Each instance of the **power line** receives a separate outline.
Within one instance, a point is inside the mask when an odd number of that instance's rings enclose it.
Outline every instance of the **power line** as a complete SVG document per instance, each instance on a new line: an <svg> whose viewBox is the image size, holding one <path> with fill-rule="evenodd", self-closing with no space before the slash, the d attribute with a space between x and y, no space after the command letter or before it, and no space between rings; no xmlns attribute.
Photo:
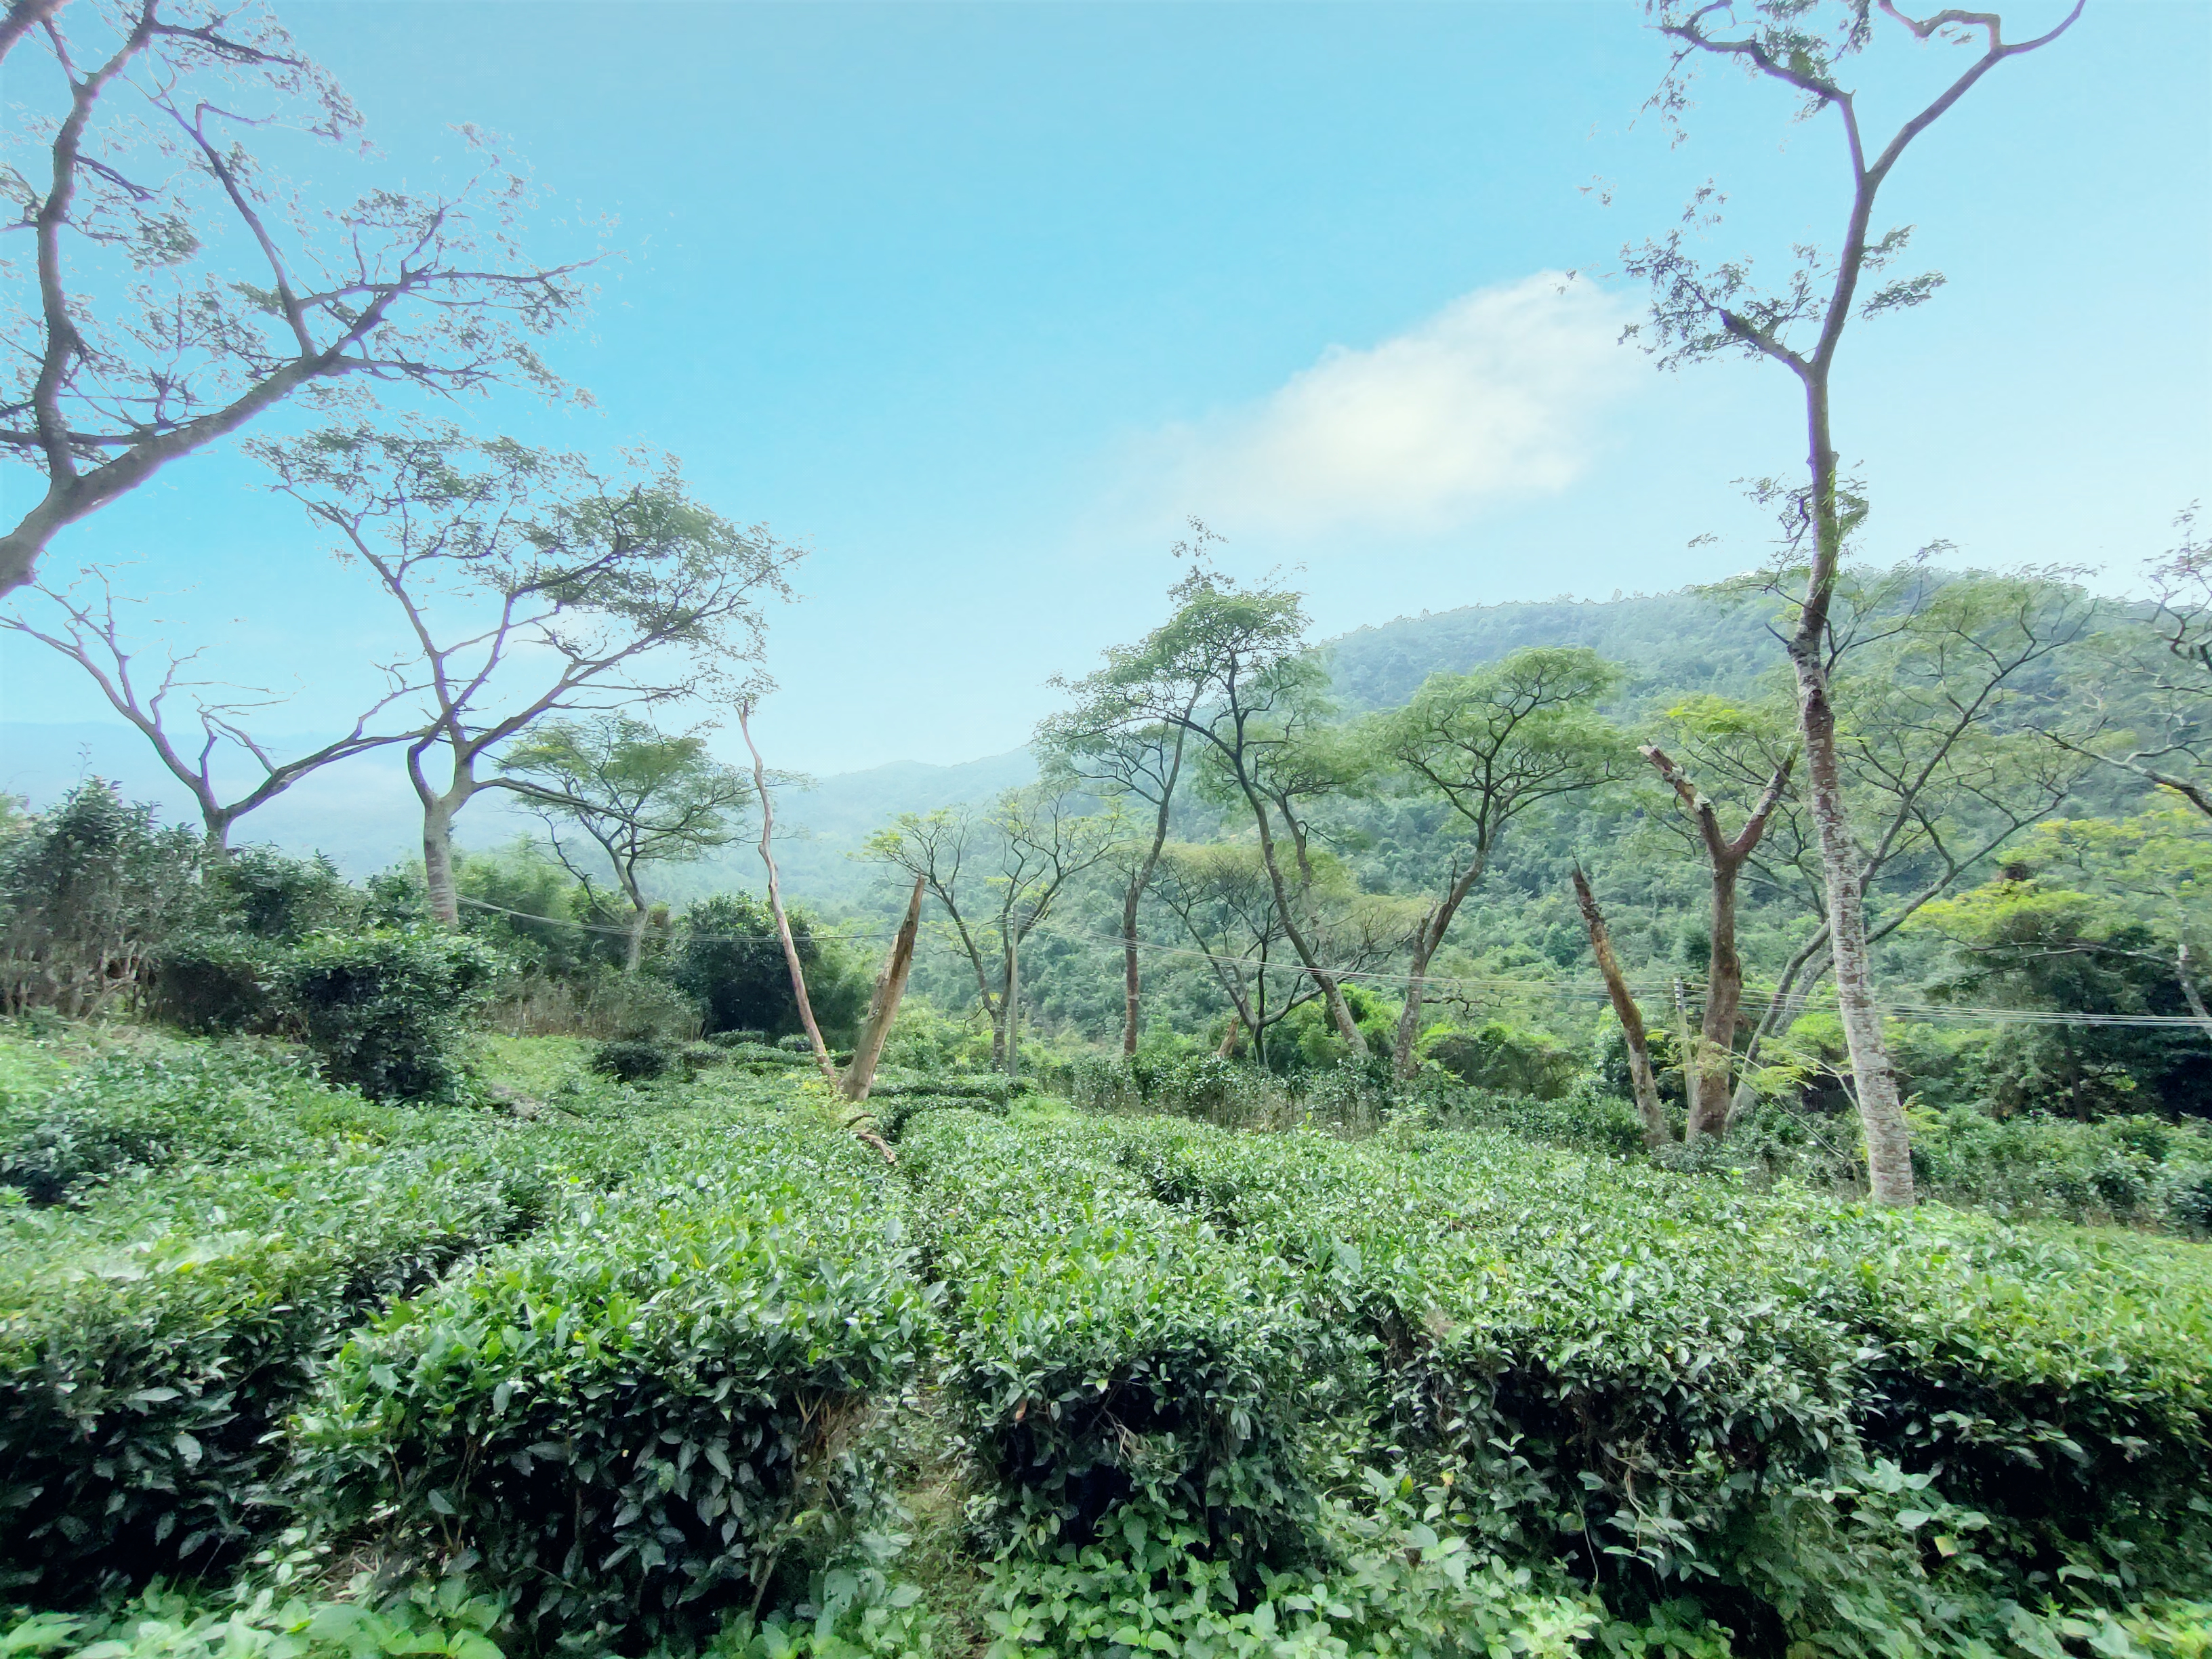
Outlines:
<svg viewBox="0 0 2212 1659"><path fill-rule="evenodd" d="M1928 1021L2049 1026L2203 1030L2202 1023L2190 1016L2108 1014L1894 1000L1881 1004L1881 1012L1892 1017ZM1607 1002L1610 994L1601 985L1561 979L1538 980L1498 975L1421 975L1423 988L1443 994L1525 996L1562 1001ZM536 915L464 896L460 904L532 923L627 938L628 927ZM1250 969L1251 959L1139 939L1135 945L1150 953ZM1082 948L1120 952L1128 942L1118 937L1070 931L1056 924L1040 924L1034 931ZM1323 967L1320 971L1339 981L1408 987L1416 976L1382 969ZM703 943L780 944L777 934L701 934L686 933L684 938ZM852 942L891 940L897 930L859 932L808 930ZM1777 998L1747 987L1740 994L1747 1012L1771 1009ZM1665 999L1672 987L1647 983L1629 988L1638 998ZM1279 965L1284 973L1304 976L1310 971L1297 963ZM1833 993L1826 993L1817 1006L1821 1012L1833 1012ZM1704 982L1686 977L1685 987L1704 994Z"/></svg>
<svg viewBox="0 0 2212 1659"><path fill-rule="evenodd" d="M458 901L459 904L544 926L568 927L581 931L627 938L630 931L627 927L592 923L519 910L463 896ZM771 933L745 935L696 933L685 931L684 939L704 943L780 943L780 935ZM848 940L890 939L896 936L896 931L878 933L848 933L840 929L833 933L809 925L805 933Z"/></svg>

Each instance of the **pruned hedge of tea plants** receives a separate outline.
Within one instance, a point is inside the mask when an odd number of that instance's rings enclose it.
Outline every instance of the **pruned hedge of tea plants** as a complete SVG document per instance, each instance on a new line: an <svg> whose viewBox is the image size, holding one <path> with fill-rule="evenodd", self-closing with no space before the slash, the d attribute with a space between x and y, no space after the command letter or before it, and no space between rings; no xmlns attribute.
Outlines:
<svg viewBox="0 0 2212 1659"><path fill-rule="evenodd" d="M1722 1172L1656 1170L1499 1128L1398 1125L1360 1140L1072 1110L1052 1101L894 1087L876 1121L896 1135L895 1167L845 1131L851 1109L799 1066L690 1065L635 1083L595 1074L581 1042L482 1042L483 1106L380 1104L331 1085L281 1044L73 1031L49 1042L0 1032L0 1564L21 1613L0 1636L8 1650L113 1659L430 1652L855 1659L860 1655L1280 1656L2123 1656L2212 1654L2212 1246L1929 1208L1901 1217Z"/></svg>
<svg viewBox="0 0 2212 1659"><path fill-rule="evenodd" d="M283 1429L349 1328L477 1252L529 1232L576 1194L598 1190L637 1164L641 1139L620 1123L579 1133L468 1110L386 1107L327 1087L295 1055L255 1045L142 1042L53 1065L0 1097L0 1176L15 1201L0 1206L0 1567L15 1591L58 1604L159 1574L213 1571L283 1519Z"/></svg>
<svg viewBox="0 0 2212 1659"><path fill-rule="evenodd" d="M1808 1195L1753 1195L1717 1181L1645 1171L1493 1135L1413 1133L1352 1145L1312 1137L1233 1137L1166 1121L1085 1125L1085 1140L1158 1199L1300 1270L1308 1312L1339 1341L1364 1340L1370 1438L1462 1483L1480 1533L1508 1553L1582 1559L1595 1583L1693 1586L1752 1626L1781 1629L1797 1619L1876 1628L1926 1626L2091 1584L2211 1590L2212 1263L2197 1245L2054 1231L2039 1235L1944 1212L1884 1217Z"/></svg>
<svg viewBox="0 0 2212 1659"><path fill-rule="evenodd" d="M1038 1549L1060 1542L1079 1547L1121 1527L1181 1522L1211 1555L1241 1565L1294 1554L1313 1500L1296 1441L1300 1361L1312 1339L1283 1265L1246 1251L1203 1222L1158 1202L1070 1135L1045 1139L972 1111L945 1110L919 1119L902 1144L906 1169L915 1185L929 1271L945 1288L946 1358L940 1380L989 1486L1002 1534Z"/></svg>
<svg viewBox="0 0 2212 1659"><path fill-rule="evenodd" d="M709 1634L724 1613L757 1604L783 1552L844 1498L843 1442L874 1397L896 1395L917 1367L927 1326L927 1298L908 1271L900 1222L862 1148L826 1129L763 1119L684 1126L625 1189L574 1209L527 1242L489 1254L434 1290L398 1303L345 1345L296 1426L297 1475L333 1526L437 1571L469 1570L508 1587L523 1627L544 1636L631 1642Z"/></svg>

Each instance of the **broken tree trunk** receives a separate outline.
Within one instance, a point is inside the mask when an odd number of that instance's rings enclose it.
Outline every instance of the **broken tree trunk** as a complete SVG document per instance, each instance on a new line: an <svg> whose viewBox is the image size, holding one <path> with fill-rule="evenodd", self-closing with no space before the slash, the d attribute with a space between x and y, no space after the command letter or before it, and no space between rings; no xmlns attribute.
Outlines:
<svg viewBox="0 0 2212 1659"><path fill-rule="evenodd" d="M852 1060L843 1073L841 1088L847 1100L857 1103L866 1100L880 1055L893 1024L912 965L926 886L924 878L917 877L906 913L875 989L866 1022Z"/></svg>
<svg viewBox="0 0 2212 1659"><path fill-rule="evenodd" d="M1626 1040L1633 1095L1644 1127L1647 1148L1655 1152L1670 1144L1672 1138L1650 1064L1648 1041L1641 1012L1627 985L1602 915L1584 872L1577 864L1572 870L1573 884L1595 956Z"/></svg>
<svg viewBox="0 0 2212 1659"><path fill-rule="evenodd" d="M769 902L786 959L798 1010L818 1066L833 1088L842 1081L822 1036L811 1009L800 959L781 897L779 874L772 853L773 811L763 759L749 730L750 700L738 705L739 728L752 757L755 782L763 823L757 848L766 867Z"/></svg>

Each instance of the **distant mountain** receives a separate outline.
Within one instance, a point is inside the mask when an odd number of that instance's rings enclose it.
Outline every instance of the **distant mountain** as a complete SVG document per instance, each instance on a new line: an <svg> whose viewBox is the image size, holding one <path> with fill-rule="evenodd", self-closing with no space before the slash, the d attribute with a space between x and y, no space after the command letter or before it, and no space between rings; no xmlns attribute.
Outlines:
<svg viewBox="0 0 2212 1659"><path fill-rule="evenodd" d="M241 823L238 840L273 842L299 852L325 851L344 870L359 876L419 852L420 811L396 750L364 756L313 775ZM34 723L0 721L0 792L21 797L35 806L47 805L89 775L110 779L127 799L155 803L167 822L198 823L198 811L189 793L165 770L141 734L119 722ZM306 752L331 739L331 735L271 734L265 739L276 753Z"/></svg>
<svg viewBox="0 0 2212 1659"><path fill-rule="evenodd" d="M781 884L793 895L835 907L864 902L879 879L876 869L852 858L866 836L899 814L986 799L1032 781L1037 773L1035 759L1025 748L950 766L905 761L823 778L811 791L781 793L777 801L778 833L775 853ZM765 884L756 847L750 842L725 849L714 858L671 873L663 884L676 898L735 888L758 890Z"/></svg>
<svg viewBox="0 0 2212 1659"><path fill-rule="evenodd" d="M1630 665L1637 679L1658 681L1674 690L1709 689L1717 692L1739 690L1784 660L1781 646L1766 628L1758 608L1723 609L1695 592L1680 592L1592 601L1567 599L1457 608L1355 630L1331 642L1332 672L1338 696L1356 710L1393 707L1407 700L1428 674L1443 670L1460 673L1528 646L1582 646Z"/></svg>
<svg viewBox="0 0 2212 1659"><path fill-rule="evenodd" d="M1595 602L1569 599L1460 608L1358 629L1331 642L1332 671L1341 701L1356 711L1403 702L1431 672L1463 672L1526 645L1586 645L1673 689L1739 690L1782 660L1779 646L1751 610L1726 611L1686 591ZM1036 776L1035 759L1024 749L951 766L903 761L824 778L807 792L787 791L780 802L779 866L792 893L836 907L865 901L877 878L850 856L870 833L899 813L987 799ZM241 839L272 842L299 852L321 850L356 876L416 855L420 825L413 796L396 752L363 757L313 776L240 825ZM192 819L191 799L161 768L137 732L118 723L43 725L0 721L0 789L45 805L89 774L113 778L128 798L156 802L171 819ZM762 884L757 854L743 843L701 865L670 872L664 884L672 898ZM527 821L484 801L461 823L465 844L492 846L527 827ZM277 738L276 746L312 748L322 738Z"/></svg>

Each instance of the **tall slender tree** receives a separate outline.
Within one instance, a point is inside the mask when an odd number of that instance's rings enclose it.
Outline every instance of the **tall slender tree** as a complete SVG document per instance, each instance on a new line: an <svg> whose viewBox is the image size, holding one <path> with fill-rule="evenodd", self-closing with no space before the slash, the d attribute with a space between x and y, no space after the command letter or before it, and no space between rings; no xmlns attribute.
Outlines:
<svg viewBox="0 0 2212 1659"><path fill-rule="evenodd" d="M1120 731L1154 725L1182 732L1210 758L1220 786L1252 815L1259 850L1293 951L1321 990L1339 1036L1355 1054L1368 1051L1334 975L1321 958L1310 908L1311 876L1283 854L1286 833L1295 856L1303 851L1304 827L1294 805L1297 792L1282 793L1298 769L1292 756L1319 721L1327 677L1305 645L1309 623L1297 594L1267 584L1246 589L1200 563L1170 591L1177 608L1170 620L1135 645L1110 653L1108 665L1085 684L1099 699L1115 698Z"/></svg>
<svg viewBox="0 0 2212 1659"><path fill-rule="evenodd" d="M1074 687L1079 700L1076 707L1050 718L1038 728L1036 744L1048 768L1057 768L1111 796L1139 801L1151 809L1148 832L1125 845L1122 850L1121 921L1124 981L1122 1051L1135 1054L1141 1030L1140 908L1168 841L1176 789L1182 780L1188 729L1172 721L1127 721L1125 698L1112 690L1094 690L1088 680ZM1186 713L1194 705L1198 688L1191 687Z"/></svg>
<svg viewBox="0 0 2212 1659"><path fill-rule="evenodd" d="M1406 994L1394 1046L1394 1066L1401 1079L1413 1076L1428 969L1464 902L1484 875L1510 823L1544 801L1596 787L1622 775L1627 743L1595 709L1620 680L1620 670L1587 648L1529 647L1469 674L1433 674L1405 707L1377 720L1371 732L1378 748L1456 817L1462 838L1448 864L1442 891L1432 898L1411 939Z"/></svg>
<svg viewBox="0 0 2212 1659"><path fill-rule="evenodd" d="M1790 494L1790 523L1803 575L1786 645L1796 680L1809 801L1824 866L1832 960L1876 1203L1899 1207L1915 1200L1907 1128L1875 992L1827 661L1831 611L1850 537L1866 513L1865 497L1845 480L1833 431L1832 376L1849 322L1918 306L1943 283L1935 271L1894 277L1861 291L1905 252L1911 228L1872 228L1878 196L1914 142L1998 65L2053 42L2081 15L2082 0L2055 27L2025 40L2007 41L1999 14L1948 9L1916 18L1889 0L1650 0L1649 10L1674 55L1653 104L1668 122L1680 124L1697 69L1717 60L1791 90L1803 118L1833 112L1846 149L1850 188L1838 246L1830 254L1807 246L1781 288L1759 289L1748 259L1704 264L1686 247L1682 228L1625 252L1627 270L1651 283L1650 342L1663 367L1734 354L1772 362L1792 375L1802 394L1808 449L1806 481ZM1863 132L1848 70L1872 40L1877 9L1917 39L1966 46L1975 53L1962 70L1875 149ZM1710 185L1694 199L1685 220L1694 228L1714 223L1721 199Z"/></svg>

